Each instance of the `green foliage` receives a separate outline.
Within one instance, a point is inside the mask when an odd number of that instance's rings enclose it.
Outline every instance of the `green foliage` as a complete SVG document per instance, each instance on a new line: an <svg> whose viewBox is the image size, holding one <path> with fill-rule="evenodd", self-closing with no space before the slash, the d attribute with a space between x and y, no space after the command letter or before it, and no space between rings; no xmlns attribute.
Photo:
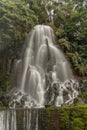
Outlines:
<svg viewBox="0 0 87 130"><path fill-rule="evenodd" d="M56 110L55 111L58 109L54 106L47 106L46 111L49 116L50 116L51 112L52 111Z"/></svg>
<svg viewBox="0 0 87 130"><path fill-rule="evenodd" d="M77 118L73 120L73 124L74 128L73 126L74 130L80 130L84 129L84 125L81 118Z"/></svg>
<svg viewBox="0 0 87 130"><path fill-rule="evenodd" d="M38 24L38 18L29 8L25 3L26 2L19 1L15 2L17 1L8 0L10 1L5 0L1 0L0 3L0 89L2 90L1 92L8 90L9 83L9 79L11 78L6 78L12 75L11 74L11 70L13 66L13 62L14 60L17 56L22 47L22 46L29 31L37 24Z"/></svg>
<svg viewBox="0 0 87 130"><path fill-rule="evenodd" d="M68 130L69 126L68 127L69 123L68 125L69 121L69 115L68 117L69 113L69 110L67 108L66 110L62 107L59 111L61 116L60 117L60 129L63 130Z"/></svg>
<svg viewBox="0 0 87 130"><path fill-rule="evenodd" d="M46 10L46 2L48 2L48 0L26 0L27 5L28 4L31 11L32 12L33 12L38 19L38 23L41 24L48 22L47 21L48 16Z"/></svg>
<svg viewBox="0 0 87 130"><path fill-rule="evenodd" d="M70 59L71 62L74 67L74 68L78 73L80 76L84 76L87 75L87 71L86 66L83 61L83 60L78 53L79 52L71 53L68 52L67 55Z"/></svg>
<svg viewBox="0 0 87 130"><path fill-rule="evenodd" d="M5 109L5 107L0 101L0 109Z"/></svg>
<svg viewBox="0 0 87 130"><path fill-rule="evenodd" d="M60 45L64 51L65 52L69 51L68 52L72 49L71 48L70 42L63 38L60 38L62 39L58 39L60 40L58 41Z"/></svg>
<svg viewBox="0 0 87 130"><path fill-rule="evenodd" d="M54 25L55 25L57 29L56 30L56 34L58 39L58 43L59 43L62 49L63 50L70 61L74 69L78 74L80 76L87 76L87 37L87 10L86 3L84 6L84 1L75 1L77 0L71 1L67 0L67 4L65 4L61 3L61 4L57 10L57 12L55 16L54 17Z"/></svg>
<svg viewBox="0 0 87 130"><path fill-rule="evenodd" d="M58 129L63 130L86 130L87 128L87 105L83 104L85 105L68 106L63 106L60 108L58 108L54 107L54 110L52 106L52 109L51 109L47 108L46 107L47 111L46 109L47 112L48 110L49 109L49 113L48 112L50 118L49 118L48 117L47 115L46 117L46 121L48 121L48 119L49 119L49 123L51 127L52 125L51 117L52 119L52 116L54 120L55 119L54 114L56 110L56 115L59 117L57 117L59 121ZM57 124L55 123L54 123L55 125ZM54 122L56 122L55 120ZM56 128L54 129L56 130ZM51 108L51 105L50 107Z"/></svg>
<svg viewBox="0 0 87 130"><path fill-rule="evenodd" d="M9 92L11 85L12 75L4 75L2 76L1 74L0 79L0 96L1 96L7 93L8 92Z"/></svg>

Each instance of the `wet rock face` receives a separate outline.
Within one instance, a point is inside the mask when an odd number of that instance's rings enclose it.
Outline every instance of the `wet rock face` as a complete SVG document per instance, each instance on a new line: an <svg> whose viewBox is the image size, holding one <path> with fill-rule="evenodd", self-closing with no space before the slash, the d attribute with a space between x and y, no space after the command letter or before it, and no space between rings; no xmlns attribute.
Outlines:
<svg viewBox="0 0 87 130"><path fill-rule="evenodd" d="M79 88L81 92L81 93L86 92L87 94L87 80L78 79L80 80L78 80L79 84Z"/></svg>
<svg viewBox="0 0 87 130"><path fill-rule="evenodd" d="M63 100L63 102L61 103L65 104L63 103L70 105L68 104L72 104L72 102L76 104L82 104L87 103L87 80L84 81L82 80L79 81L79 85L78 87L78 82L72 80L68 80L63 83L59 82L54 82L54 84L51 80L50 83L51 87L50 88L49 83L46 84L49 86L47 86L47 90L45 94L45 100L46 98L45 106L55 105L55 101L58 100L62 101ZM37 107L37 103L33 100L30 99L32 98L28 95L20 91L15 90L14 93L13 92L10 96L9 94L4 96L0 97L0 100L4 106L12 108L16 107L17 108L26 108ZM79 97L76 98L74 102L74 99L73 101L71 100L75 97L72 96L77 96L78 94L79 92ZM60 96L60 92L62 94L63 98ZM48 81L47 79L47 83ZM82 96L83 95L85 96Z"/></svg>
<svg viewBox="0 0 87 130"><path fill-rule="evenodd" d="M5 95L4 95L0 97L0 102L4 105L2 106L9 107L9 101L10 97Z"/></svg>
<svg viewBox="0 0 87 130"><path fill-rule="evenodd" d="M64 104L69 104L67 105L74 103L74 99L78 96L79 92L78 89L79 85L78 82L77 82L74 80L68 80L64 82L58 82L60 81L54 82L51 81L50 86L48 83L47 89L45 94L45 98L44 96L46 102L45 103L43 107L49 105L54 105L58 107L59 107ZM32 108L41 107L37 105L37 101L36 103L35 100L32 99L30 95L25 94L27 93L22 93L24 92L17 90L19 91L15 90L14 93L10 94L12 95L6 96L1 97L1 100L3 104L7 107L12 108Z"/></svg>
<svg viewBox="0 0 87 130"><path fill-rule="evenodd" d="M76 98L74 102L76 104L83 104L87 103L87 80L79 79L78 78L79 86L79 90L78 88L79 93L79 97Z"/></svg>
<svg viewBox="0 0 87 130"><path fill-rule="evenodd" d="M78 92L79 85L77 81L75 80L68 80L64 82L58 82L60 81L53 82L50 80L49 82L51 83L47 83L47 88L46 88L44 97L46 102L45 102L44 106L42 106L42 107L46 106L49 105L53 105L59 107L64 104L68 104L68 105L73 103L75 98L79 95L79 90ZM11 96L10 94L9 103L9 107L12 108L34 108L41 107L41 106L39 106L36 101L31 98L31 95L29 95L25 93L21 92L23 91L18 91L16 90Z"/></svg>

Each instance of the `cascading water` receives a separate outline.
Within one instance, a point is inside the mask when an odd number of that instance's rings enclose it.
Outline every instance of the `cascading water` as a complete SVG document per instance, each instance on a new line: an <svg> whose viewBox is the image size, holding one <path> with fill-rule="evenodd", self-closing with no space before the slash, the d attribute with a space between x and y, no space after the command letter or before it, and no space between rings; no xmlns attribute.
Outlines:
<svg viewBox="0 0 87 130"><path fill-rule="evenodd" d="M0 130L38 130L38 108L37 110L35 109L29 110L31 109L18 109L20 110L16 109L18 110L12 109L8 110L6 110L0 111Z"/></svg>
<svg viewBox="0 0 87 130"><path fill-rule="evenodd" d="M23 129L26 130L38 130L38 109L36 110L37 109L34 109L30 110L26 110L25 109L24 114L23 125L24 123Z"/></svg>
<svg viewBox="0 0 87 130"><path fill-rule="evenodd" d="M58 107L59 107L63 104L72 104L74 100L78 95L78 88L79 86L77 81L75 80L68 62L61 50L54 45L55 41L55 38L53 30L48 26L42 25L38 25L33 28L33 29L29 34L28 36L24 47L22 53L20 60L17 61L15 65L15 70L14 87L10 93L9 94L10 96L9 107L13 109L14 108L35 108L36 110L32 112L26 111L24 112L23 125L24 123L23 130L38 130L38 111L36 108L44 107L46 105L54 105ZM14 111L8 115L5 121L7 125L8 126L4 125L0 126L0 130L13 130L17 130L16 125L14 122L16 123L16 111ZM7 114L1 114L0 112L1 116L0 117L0 121L4 120L4 116ZM9 127L9 116L11 116L11 124ZM33 127L32 122L34 119L35 123L33 122L35 124Z"/></svg>
<svg viewBox="0 0 87 130"><path fill-rule="evenodd" d="M23 50L20 60L17 61L15 66L15 70L16 74L15 75L15 79L16 79L14 83L15 85L14 90L10 93L12 94L10 103L9 104L10 107L21 107L25 108L38 107L42 107L46 105L51 105L60 106L63 104L69 104L73 103L74 98L78 95L78 90L77 92L78 86L78 82L75 81L69 64L63 53L62 54L61 50L54 45L55 41L55 38L53 30L52 31L51 27L43 25L38 25L33 28L33 29L29 34L24 47ZM67 95L63 96L65 95L63 94L66 90ZM69 98L65 98L66 96Z"/></svg>
<svg viewBox="0 0 87 130"><path fill-rule="evenodd" d="M6 111L2 110L4 111L0 111L0 130L17 130L16 125L16 111L12 110L8 111L10 110L4 110Z"/></svg>

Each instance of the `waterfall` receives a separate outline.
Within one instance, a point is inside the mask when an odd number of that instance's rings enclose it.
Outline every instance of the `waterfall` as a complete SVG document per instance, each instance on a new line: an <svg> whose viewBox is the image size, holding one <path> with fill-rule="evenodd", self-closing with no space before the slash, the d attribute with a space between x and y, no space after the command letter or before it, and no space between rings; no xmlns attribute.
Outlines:
<svg viewBox="0 0 87 130"><path fill-rule="evenodd" d="M12 108L19 107L28 108L32 108L43 107L50 104L51 105L60 106L63 104L71 104L72 101L73 103L74 98L78 96L78 88L79 86L77 81L75 80L70 66L69 63L64 55L60 49L61 48L56 47L55 44L55 36L53 31L51 27L50 26L42 25L36 25L29 34L24 45L24 47L20 58L16 63L15 67L14 88L12 92L11 90L10 96L11 94L11 99L9 103L9 106ZM65 90L68 97L68 99L65 98L63 92L64 94Z"/></svg>
<svg viewBox="0 0 87 130"><path fill-rule="evenodd" d="M53 31L51 27L50 26L42 25L36 25L29 34L24 45L24 46L20 59L16 61L15 68L14 83L13 88L9 94L10 97L9 102L9 108L11 109L20 108L24 109L28 109L30 108L32 110L25 110L23 113L23 117L22 121L23 127L22 129L19 124L19 126L17 129L17 121L19 117L17 117L17 114L15 110L5 111L0 112L0 130L16 130L20 129L27 130L38 130L38 110L37 108L45 107L45 105L53 105L57 107L59 107L64 104L72 104L79 93L78 92L79 85L72 73L72 71L70 65L60 48L55 46L55 36Z"/></svg>

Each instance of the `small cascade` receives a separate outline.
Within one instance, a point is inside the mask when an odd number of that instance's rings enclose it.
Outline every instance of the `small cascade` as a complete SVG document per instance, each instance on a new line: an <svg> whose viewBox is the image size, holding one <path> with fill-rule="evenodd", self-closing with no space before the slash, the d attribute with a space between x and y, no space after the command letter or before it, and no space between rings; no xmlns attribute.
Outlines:
<svg viewBox="0 0 87 130"><path fill-rule="evenodd" d="M16 111L14 110L2 110L4 111L0 111L0 130L17 130L16 125Z"/></svg>
<svg viewBox="0 0 87 130"><path fill-rule="evenodd" d="M16 109L12 110L8 109L10 110L6 110L0 111L0 130L20 130L18 129L22 130L20 129L27 130L38 130L38 109L24 109L14 110Z"/></svg>
<svg viewBox="0 0 87 130"><path fill-rule="evenodd" d="M3 123L4 121L4 111L0 111L0 130L5 130L5 127Z"/></svg>
<svg viewBox="0 0 87 130"><path fill-rule="evenodd" d="M23 121L24 127L23 125L24 129L25 130L31 130L31 119L32 115L31 110L25 110L24 113L24 117Z"/></svg>
<svg viewBox="0 0 87 130"><path fill-rule="evenodd" d="M24 110L24 117L23 121L24 127L23 129L26 130L38 130L38 109L26 109L28 110Z"/></svg>
<svg viewBox="0 0 87 130"><path fill-rule="evenodd" d="M35 130L38 130L38 109L36 112L36 123Z"/></svg>

